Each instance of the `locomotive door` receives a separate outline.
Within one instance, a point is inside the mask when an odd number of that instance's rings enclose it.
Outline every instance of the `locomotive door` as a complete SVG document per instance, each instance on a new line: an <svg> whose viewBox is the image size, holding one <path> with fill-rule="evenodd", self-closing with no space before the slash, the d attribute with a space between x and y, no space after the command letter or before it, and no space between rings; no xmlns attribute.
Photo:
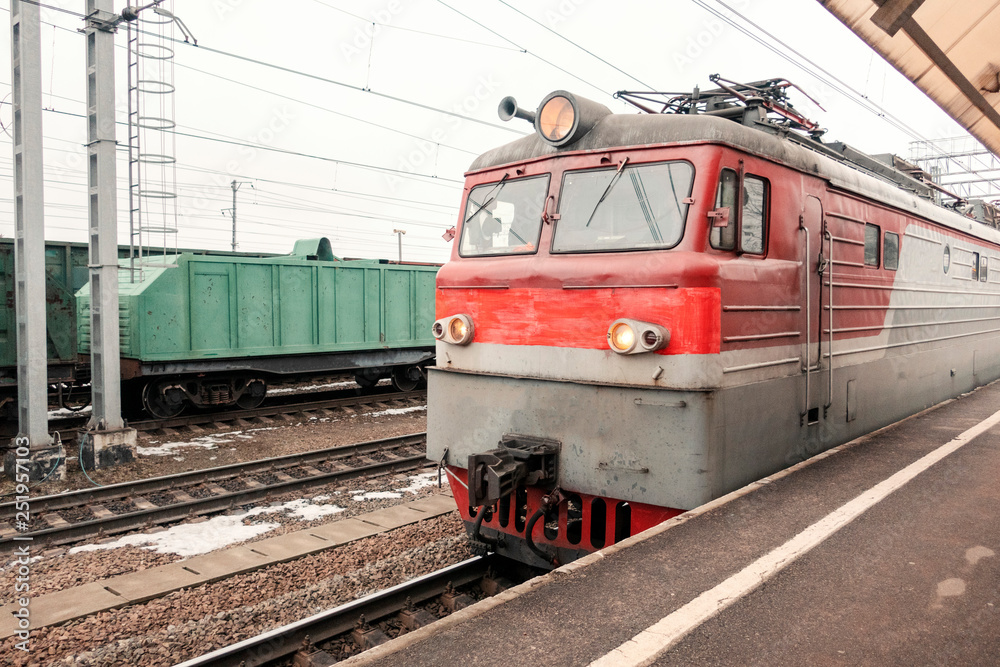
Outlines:
<svg viewBox="0 0 1000 667"><path fill-rule="evenodd" d="M799 231L802 238L802 287L803 333L805 342L802 347L802 372L805 377L801 384L804 394L801 398L801 424L806 425L819 423L823 412L821 406L824 400L823 363L823 301L822 297L824 276L820 269L825 263L822 202L816 196L806 195L800 219Z"/></svg>

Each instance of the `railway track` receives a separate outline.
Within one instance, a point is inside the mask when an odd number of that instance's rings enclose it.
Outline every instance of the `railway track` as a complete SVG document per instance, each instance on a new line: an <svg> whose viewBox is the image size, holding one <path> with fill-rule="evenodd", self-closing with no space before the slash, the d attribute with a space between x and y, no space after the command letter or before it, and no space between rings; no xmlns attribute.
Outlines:
<svg viewBox="0 0 1000 667"><path fill-rule="evenodd" d="M0 503L0 555L15 549L14 535L31 536L35 545L59 545L72 543L94 536L104 536L221 511L277 495L339 481L416 469L429 465L424 455L425 433L409 435L277 457L55 495L32 498L28 532L16 531L15 502Z"/></svg>
<svg viewBox="0 0 1000 667"><path fill-rule="evenodd" d="M272 397L263 407L247 410L243 409L193 413L169 419L147 419L130 422L130 426L141 432L163 431L168 433L179 429L246 422L253 420L295 419L296 414L305 419L337 416L337 411L363 406L406 407L422 404L426 401L426 390L401 392L388 387L378 387L360 396L353 390L330 392L333 397L316 399L315 394L297 394ZM89 416L71 417L50 420L50 429L75 436L75 432L86 427ZM62 437L63 443L72 438Z"/></svg>
<svg viewBox="0 0 1000 667"><path fill-rule="evenodd" d="M399 628L397 635L438 621L438 614L457 611L476 602L471 592L480 597L494 595L527 577L505 572L498 576L494 571L505 566L503 559L491 556L473 558L263 634L182 663L177 667L226 667L292 664L289 659L295 655L294 665L327 665L338 659L357 653L390 640L383 628ZM437 613L428 612L427 605L434 606Z"/></svg>

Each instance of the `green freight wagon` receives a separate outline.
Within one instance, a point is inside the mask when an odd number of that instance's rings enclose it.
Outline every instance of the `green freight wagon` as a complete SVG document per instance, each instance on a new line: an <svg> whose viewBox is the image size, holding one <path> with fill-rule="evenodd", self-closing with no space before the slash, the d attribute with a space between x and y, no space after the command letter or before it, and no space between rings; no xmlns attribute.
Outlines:
<svg viewBox="0 0 1000 667"><path fill-rule="evenodd" d="M59 404L66 398L76 403L89 401L89 389L79 386L90 381L89 356L77 355L77 313L75 293L89 281L87 243L48 241L45 245L48 380L59 389ZM0 237L0 420L16 418L17 374L17 358L15 291L14 239ZM272 255L234 253L215 251L184 250L180 252L224 256L268 257ZM119 246L118 254L123 267L128 266L131 249L127 246ZM147 250L151 257L159 258L164 252L156 248Z"/></svg>
<svg viewBox="0 0 1000 667"><path fill-rule="evenodd" d="M61 243L45 243L47 342L48 378L50 383L73 383L80 369L77 360L74 292L87 281L87 244ZM15 292L15 263L13 239L0 239L0 418L12 418L16 417L17 355Z"/></svg>
<svg viewBox="0 0 1000 667"><path fill-rule="evenodd" d="M436 265L390 263L383 260L342 260L333 255L328 239L298 241L291 255L262 258L235 256L205 256L183 253L171 258L164 267L146 267L142 282L120 281L120 335L123 379L128 385L122 396L139 397L148 413L165 418L178 414L187 406L238 405L247 409L263 402L269 380L351 371L360 385L369 387L383 377L390 377L401 390L413 389L423 378L423 367L433 359L435 342L432 335ZM79 352L90 353L89 285L77 292Z"/></svg>

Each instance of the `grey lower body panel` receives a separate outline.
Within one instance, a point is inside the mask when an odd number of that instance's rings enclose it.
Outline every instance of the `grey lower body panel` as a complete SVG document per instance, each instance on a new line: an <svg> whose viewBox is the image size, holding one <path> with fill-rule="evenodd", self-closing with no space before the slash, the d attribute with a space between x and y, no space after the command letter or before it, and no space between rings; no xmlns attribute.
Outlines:
<svg viewBox="0 0 1000 667"><path fill-rule="evenodd" d="M1000 338L978 340L965 345L895 355L834 369L832 387L827 369L812 373L809 406L805 404L807 377L801 374L746 385L701 391L602 386L571 382L475 374L434 367L429 370L428 458L439 462L447 451L447 463L465 469L469 455L494 450L503 434L514 433L560 440L559 485L569 491L687 510L793 464L1000 377Z"/></svg>

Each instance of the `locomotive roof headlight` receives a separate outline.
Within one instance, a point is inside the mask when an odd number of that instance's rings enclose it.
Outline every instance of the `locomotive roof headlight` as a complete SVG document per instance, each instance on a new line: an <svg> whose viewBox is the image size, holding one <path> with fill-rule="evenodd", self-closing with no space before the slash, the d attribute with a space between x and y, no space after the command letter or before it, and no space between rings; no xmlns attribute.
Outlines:
<svg viewBox="0 0 1000 667"><path fill-rule="evenodd" d="M456 345L465 345L471 342L474 336L474 328L472 320L468 315L462 314L458 314L437 320L432 326L432 332L436 339Z"/></svg>
<svg viewBox="0 0 1000 667"><path fill-rule="evenodd" d="M497 111L502 120L508 121L516 117L532 122L538 135L548 144L555 147L565 146L574 142L586 135L601 119L613 113L606 106L560 89L551 93L544 98L535 113L518 108L514 97L504 97Z"/></svg>
<svg viewBox="0 0 1000 667"><path fill-rule="evenodd" d="M565 95L554 93L541 105L537 117L538 131L544 139L550 143L558 144L570 134L579 120L576 109L572 101Z"/></svg>
<svg viewBox="0 0 1000 667"><path fill-rule="evenodd" d="M634 354L654 351L665 348L669 344L670 336L669 330L659 325L628 319L620 319L613 322L610 326L607 333L609 347L614 351L620 354Z"/></svg>

